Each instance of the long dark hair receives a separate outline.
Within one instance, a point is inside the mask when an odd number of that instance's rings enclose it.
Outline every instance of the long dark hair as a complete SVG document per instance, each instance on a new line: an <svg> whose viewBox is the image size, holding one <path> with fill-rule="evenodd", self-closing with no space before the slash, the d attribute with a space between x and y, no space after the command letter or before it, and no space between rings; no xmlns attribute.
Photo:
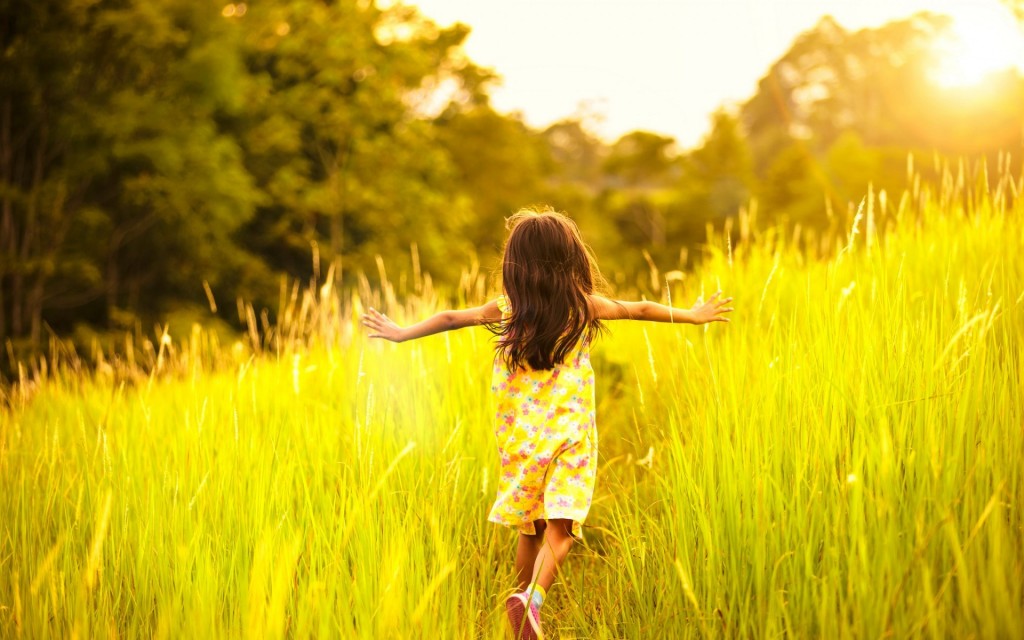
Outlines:
<svg viewBox="0 0 1024 640"><path fill-rule="evenodd" d="M576 224L564 214L546 208L520 210L507 220L508 235L503 252L502 285L509 310L508 316L491 327L498 337L498 353L510 371L528 367L536 370L549 369L561 363L581 340L590 341L603 327L593 312L589 297L603 282L594 257L583 241Z"/></svg>

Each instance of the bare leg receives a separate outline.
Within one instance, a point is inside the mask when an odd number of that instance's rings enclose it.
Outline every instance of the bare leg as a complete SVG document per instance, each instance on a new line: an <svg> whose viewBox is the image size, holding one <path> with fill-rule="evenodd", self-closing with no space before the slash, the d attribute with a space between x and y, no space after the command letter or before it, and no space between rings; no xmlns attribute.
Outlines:
<svg viewBox="0 0 1024 640"><path fill-rule="evenodd" d="M548 521L548 525L543 545L536 557L533 574L533 580L547 591L553 582L559 568L571 549L574 540L571 534L572 526L572 520L553 519Z"/></svg>
<svg viewBox="0 0 1024 640"><path fill-rule="evenodd" d="M533 536L520 533L518 541L516 560L516 567L518 586L518 591L523 591L528 589L538 555L543 544L546 521L539 520L534 523L536 532Z"/></svg>

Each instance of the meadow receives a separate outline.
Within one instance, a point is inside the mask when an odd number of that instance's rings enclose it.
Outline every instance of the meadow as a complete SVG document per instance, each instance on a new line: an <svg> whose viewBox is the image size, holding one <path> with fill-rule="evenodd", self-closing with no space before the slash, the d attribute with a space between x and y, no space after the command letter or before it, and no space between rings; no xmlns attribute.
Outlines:
<svg viewBox="0 0 1024 640"><path fill-rule="evenodd" d="M735 298L732 323L703 327L616 322L594 349L601 455L597 491L584 536L544 607L548 638L839 637L1024 638L1024 177L991 176L991 188L952 170L940 186L921 185L903 196L870 194L858 208L835 214L829 231L816 233L785 225L760 228L756 212L744 212L726 233L713 231L696 270L651 275L651 293L680 307L720 287ZM199 327L190 335L130 339L125 355L83 354L23 365L21 379L6 387L0 423L0 637L182 637L507 638L503 599L512 587L515 532L487 523L497 467L489 394L493 344L486 329L470 329L397 345L366 340L356 319L370 303L405 321L494 294L487 278L472 270L457 291L438 293L421 273L387 275L385 258L380 275L352 292L323 287L283 291L280 325L268 328L249 308L250 338L227 343Z"/></svg>

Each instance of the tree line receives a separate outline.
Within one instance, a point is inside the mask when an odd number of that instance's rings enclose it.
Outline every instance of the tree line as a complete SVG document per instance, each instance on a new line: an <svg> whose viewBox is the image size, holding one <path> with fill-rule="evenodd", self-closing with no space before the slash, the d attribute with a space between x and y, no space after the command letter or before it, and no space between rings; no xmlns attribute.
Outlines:
<svg viewBox="0 0 1024 640"><path fill-rule="evenodd" d="M923 158L994 158L1003 150L1020 152L1024 80L1013 71L994 75L970 91L943 88L930 80L934 38L949 27L945 17L923 14L874 29L848 31L827 17L801 36L767 70L753 97L712 114L710 131L696 148L682 151L670 137L638 130L608 144L594 136L581 116L533 130L516 115L495 112L487 94L496 76L463 55L466 26L440 27L408 6L382 8L367 0L286 0L255 4L199 0L7 0L0 16L0 339L35 349L52 333L129 330L182 310L202 320L210 298L230 304L240 298L274 309L282 276L309 280L317 263L338 265L334 275L346 284L361 272L376 273L377 255L401 270L416 266L442 282L457 282L462 264L491 261L500 249L503 218L521 206L542 202L571 213L582 225L605 269L628 281L653 263L664 269L684 268L706 231L756 201L762 219L786 219L811 228L828 226L827 210L847 209L871 184L894 193L905 187L908 152Z"/></svg>

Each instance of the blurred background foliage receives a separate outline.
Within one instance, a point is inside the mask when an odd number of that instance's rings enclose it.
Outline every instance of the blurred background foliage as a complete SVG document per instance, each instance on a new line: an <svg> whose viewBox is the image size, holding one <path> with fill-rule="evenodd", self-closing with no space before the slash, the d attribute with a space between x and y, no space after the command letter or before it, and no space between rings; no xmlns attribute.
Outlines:
<svg viewBox="0 0 1024 640"><path fill-rule="evenodd" d="M522 206L545 203L575 216L614 286L642 291L650 285L650 269L688 269L707 233L745 207L766 221L787 220L809 231L827 228L861 199L870 185L896 199L906 185L908 154L915 154L917 173L938 172L943 164L986 159L994 166L1001 151L1010 151L1019 169L1024 123L1024 79L1009 70L966 90L930 82L934 38L949 26L946 17L924 14L873 29L849 31L825 17L769 66L753 97L712 114L709 131L699 147L683 151L671 138L640 130L608 143L591 134L584 115L534 131L516 114L497 113L487 95L497 78L462 53L467 27L441 28L411 8L354 0L282 0L252 4L195 0L6 0L0 9L0 334L10 350L39 349L50 335L86 337L148 328L170 317L241 324L235 301L246 300L273 315L283 279L322 280L328 269L342 287L366 275L430 273L435 281L455 286L467 265L481 265L483 274L497 264L506 216Z"/></svg>

